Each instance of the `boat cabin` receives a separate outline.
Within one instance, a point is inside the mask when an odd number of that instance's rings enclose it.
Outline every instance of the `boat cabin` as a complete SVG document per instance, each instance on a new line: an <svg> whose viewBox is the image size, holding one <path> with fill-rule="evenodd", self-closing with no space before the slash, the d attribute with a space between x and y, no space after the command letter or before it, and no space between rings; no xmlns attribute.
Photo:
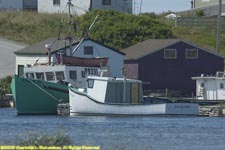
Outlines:
<svg viewBox="0 0 225 150"><path fill-rule="evenodd" d="M134 104L143 103L143 101L142 82L138 80L126 79L122 78L104 77L93 77L93 76L87 78L87 87L86 91L88 96L89 96L95 100L100 102L103 103L109 103L122 104L120 103L129 104Z"/></svg>
<svg viewBox="0 0 225 150"><path fill-rule="evenodd" d="M198 100L225 100L225 73L223 72L217 72L215 76L206 76L203 74L199 77L192 77L193 80L196 80L196 96Z"/></svg>
<svg viewBox="0 0 225 150"><path fill-rule="evenodd" d="M85 87L86 83L86 77L89 76L98 76L100 75L99 70L101 68L95 67L82 67L78 66L58 65L53 65L55 66L49 65L37 65L39 66L31 67L25 67L24 70L24 77L26 78L30 78L34 79L43 80L51 82L66 84L70 83L75 86L78 87Z"/></svg>

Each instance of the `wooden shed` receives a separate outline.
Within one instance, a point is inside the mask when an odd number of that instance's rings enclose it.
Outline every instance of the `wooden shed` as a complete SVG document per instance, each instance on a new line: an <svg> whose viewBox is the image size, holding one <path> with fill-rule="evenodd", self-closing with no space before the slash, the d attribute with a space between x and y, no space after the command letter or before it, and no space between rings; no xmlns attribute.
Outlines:
<svg viewBox="0 0 225 150"><path fill-rule="evenodd" d="M128 78L135 78L143 81L144 84L143 87L145 91L166 90L166 89L179 92L183 95L190 95L195 93L195 82L190 78L194 76L199 76L202 74L214 74L218 71L224 71L224 57L218 55L212 51L204 48L199 47L194 44L178 39L150 39L125 49L123 51L125 54L126 52L125 63Z"/></svg>

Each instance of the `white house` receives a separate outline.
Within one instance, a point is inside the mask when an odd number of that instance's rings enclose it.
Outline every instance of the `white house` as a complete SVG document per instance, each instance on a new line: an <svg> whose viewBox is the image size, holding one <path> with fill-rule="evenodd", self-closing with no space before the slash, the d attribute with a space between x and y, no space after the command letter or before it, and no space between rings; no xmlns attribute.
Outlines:
<svg viewBox="0 0 225 150"><path fill-rule="evenodd" d="M0 10L22 10L26 9L26 10L28 9L37 10L37 0L0 0Z"/></svg>
<svg viewBox="0 0 225 150"><path fill-rule="evenodd" d="M71 3L72 1L71 13L74 14L80 15L84 14L90 10L91 9L111 10L114 10L127 13L132 13L132 0L72 0ZM41 13L68 13L68 3L67 5L68 0L38 0L38 12Z"/></svg>
<svg viewBox="0 0 225 150"><path fill-rule="evenodd" d="M121 12L128 13L132 14L133 12L133 0L91 0L90 10L91 9L95 9L112 10L119 11Z"/></svg>
<svg viewBox="0 0 225 150"><path fill-rule="evenodd" d="M67 5L68 0L38 0L38 13L68 13L68 3ZM71 12L72 14L76 14L80 16L80 15L84 14L89 10L90 6L90 0L73 0L71 1L72 3Z"/></svg>
<svg viewBox="0 0 225 150"><path fill-rule="evenodd" d="M65 40L57 40L53 38L48 39L40 42L30 46L22 49L15 52L16 56L16 74L20 74L21 69L23 69L24 65L31 64L35 64L36 62L40 63L44 63L48 62L48 59L47 50L45 47L46 44L51 44L51 50L52 56L51 58L53 63L57 61L55 55L56 54L61 50L65 50L66 48L66 54L64 55L70 56L70 50L68 46L69 45L65 46ZM85 39L76 52L73 56L84 58L103 57L108 57L108 64L109 70L112 76L118 77L122 77L121 68L123 67L124 63L124 56L125 54L112 48L110 48L92 39ZM74 41L72 47L74 49L78 43Z"/></svg>

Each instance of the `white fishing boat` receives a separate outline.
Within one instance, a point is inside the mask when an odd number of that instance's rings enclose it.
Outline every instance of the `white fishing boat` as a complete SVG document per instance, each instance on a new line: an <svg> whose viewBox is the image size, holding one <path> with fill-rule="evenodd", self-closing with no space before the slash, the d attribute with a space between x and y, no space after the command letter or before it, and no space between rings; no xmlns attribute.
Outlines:
<svg viewBox="0 0 225 150"><path fill-rule="evenodd" d="M193 80L196 80L196 98L199 100L216 101L224 101L225 99L225 73L223 72L217 72L216 75L212 76L202 74L201 76L197 77L192 77Z"/></svg>
<svg viewBox="0 0 225 150"><path fill-rule="evenodd" d="M172 103L150 104L144 104L142 88L142 82L138 80L135 80L123 78L101 77L87 77L87 87L83 89L74 87L69 83L69 93L70 111L70 115L131 115L198 115L198 104L194 103Z"/></svg>

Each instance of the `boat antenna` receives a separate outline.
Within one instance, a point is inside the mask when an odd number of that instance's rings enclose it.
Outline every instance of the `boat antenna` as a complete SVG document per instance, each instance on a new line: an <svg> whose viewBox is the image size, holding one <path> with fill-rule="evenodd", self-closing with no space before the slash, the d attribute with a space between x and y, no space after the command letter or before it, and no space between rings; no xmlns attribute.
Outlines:
<svg viewBox="0 0 225 150"><path fill-rule="evenodd" d="M100 15L97 15L92 23L88 29L84 34L84 35L81 39L77 46L76 46L72 52L72 55L76 52L84 40L88 35L88 34L96 22L99 16Z"/></svg>
<svg viewBox="0 0 225 150"><path fill-rule="evenodd" d="M71 26L71 6L73 6L73 3L72 5L71 0L69 0L67 1L68 7L68 32L69 36L68 34L69 43L70 53L72 57L72 40L71 31L72 33Z"/></svg>

